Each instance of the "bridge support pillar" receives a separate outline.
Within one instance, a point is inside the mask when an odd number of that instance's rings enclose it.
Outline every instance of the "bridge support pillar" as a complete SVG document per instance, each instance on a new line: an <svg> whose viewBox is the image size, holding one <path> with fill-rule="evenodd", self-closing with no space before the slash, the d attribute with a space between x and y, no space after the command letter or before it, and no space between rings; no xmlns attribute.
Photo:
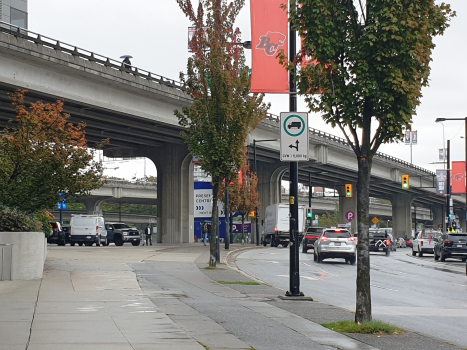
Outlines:
<svg viewBox="0 0 467 350"><path fill-rule="evenodd" d="M258 162L258 168L257 170L259 199L262 207L258 208L259 235L261 240L261 234L264 230L264 226L266 207L272 204L279 203L281 202L281 181L283 174L287 171L288 167L282 166L280 162L272 163ZM252 230L252 243L256 243L256 228L255 221L253 221Z"/></svg>
<svg viewBox="0 0 467 350"><path fill-rule="evenodd" d="M346 198L345 187L340 187L337 189L339 194L339 217L340 223L345 223L349 222L346 217L347 212L353 212L353 219L350 221L351 225L350 230L352 234L356 234L358 232L357 223L357 201L356 184L352 185L353 190L353 194L351 198Z"/></svg>
<svg viewBox="0 0 467 350"><path fill-rule="evenodd" d="M96 198L83 198L79 200L81 201L80 202L84 203L86 207L86 213L87 215L98 214L102 215L102 204L105 200L100 199Z"/></svg>
<svg viewBox="0 0 467 350"><path fill-rule="evenodd" d="M404 193L397 193L393 195L391 200L392 204L393 230L393 235L395 238L404 237L410 238L412 235L412 220L411 205L412 201L415 197L413 195Z"/></svg>
<svg viewBox="0 0 467 350"><path fill-rule="evenodd" d="M444 233L446 229L445 224L445 209L444 205L440 205L434 204L431 207L431 209L433 217L433 227L436 231L440 226L441 224L441 229L442 229Z"/></svg>
<svg viewBox="0 0 467 350"><path fill-rule="evenodd" d="M186 160L189 152L185 144L166 144L161 147L153 148L147 151L147 157L151 159L155 164L157 169L157 191L158 201L160 208L158 206L158 223L156 239L158 243L187 243L193 240L193 231L190 236L189 206L189 193L193 193L193 183L186 174L189 168L189 162Z"/></svg>

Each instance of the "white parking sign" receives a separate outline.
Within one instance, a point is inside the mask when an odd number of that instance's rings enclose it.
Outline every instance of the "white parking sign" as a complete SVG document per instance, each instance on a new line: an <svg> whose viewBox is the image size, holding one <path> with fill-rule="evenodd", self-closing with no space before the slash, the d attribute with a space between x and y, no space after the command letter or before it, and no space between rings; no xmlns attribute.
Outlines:
<svg viewBox="0 0 467 350"><path fill-rule="evenodd" d="M280 151L280 160L292 162L299 161L308 161L309 142L308 125L308 113L302 112L282 112L280 115L280 128L281 132Z"/></svg>

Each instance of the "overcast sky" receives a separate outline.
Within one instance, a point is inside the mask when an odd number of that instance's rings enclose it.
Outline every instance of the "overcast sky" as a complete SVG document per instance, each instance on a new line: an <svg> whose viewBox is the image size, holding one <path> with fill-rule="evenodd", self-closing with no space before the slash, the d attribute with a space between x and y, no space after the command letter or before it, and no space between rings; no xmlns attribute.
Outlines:
<svg viewBox="0 0 467 350"><path fill-rule="evenodd" d="M115 59L125 54L133 55L132 65L178 81L180 71L185 71L188 56L187 47L187 29L190 23L179 8L175 0L82 0L78 1L56 0L28 0L29 30L96 53ZM467 118L467 70L464 62L467 52L467 0L445 0L458 13L444 35L435 39L436 47L434 51L429 87L423 89L423 98L415 116L412 130L418 130L418 145L414 146L412 156L414 164L431 170L435 170L443 165L429 165L438 160L438 150L443 148L443 126L434 122L437 117L454 118ZM464 160L465 154L464 121L444 122L445 139L451 139L451 160ZM140 160L133 163L108 164L108 168L119 166L118 170L106 172L110 175L122 177L144 177L144 162ZM272 104L270 112L277 115L281 112L288 111L288 95L267 94L265 99ZM380 151L410 162L410 147L403 144L382 145ZM246 0L246 4L239 17L237 23L242 32L242 40L250 40L249 0ZM340 130L332 128L324 123L319 114L311 114L309 119L311 127L342 137ZM155 175L155 167L146 163L146 175ZM299 100L298 111L307 111L305 104ZM251 63L249 50L246 50L247 60Z"/></svg>

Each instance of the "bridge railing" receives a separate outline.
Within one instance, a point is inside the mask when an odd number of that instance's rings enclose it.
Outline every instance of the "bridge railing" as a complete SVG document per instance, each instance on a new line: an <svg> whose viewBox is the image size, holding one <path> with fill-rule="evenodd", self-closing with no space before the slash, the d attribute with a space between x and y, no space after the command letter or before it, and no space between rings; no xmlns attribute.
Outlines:
<svg viewBox="0 0 467 350"><path fill-rule="evenodd" d="M433 176L435 175L435 173L423 168L408 162L381 152L377 152L376 155L377 157L397 163L415 170L420 171ZM326 139L340 144L345 145L350 147L350 145L346 139L324 132L313 128L309 127L309 132L315 136L321 137ZM280 118L279 116L268 113L266 119L275 122L280 123Z"/></svg>
<svg viewBox="0 0 467 350"><path fill-rule="evenodd" d="M106 179L105 187L129 187L133 186L142 187L146 188L157 189L157 184L156 182L144 181L132 181L124 180L110 179Z"/></svg>
<svg viewBox="0 0 467 350"><path fill-rule="evenodd" d="M24 39L34 43L42 45L49 48L63 52L106 67L131 74L138 77L186 92L187 88L182 83L142 69L137 67L125 68L122 62L92 52L42 35L14 25L6 22L0 21L0 32Z"/></svg>

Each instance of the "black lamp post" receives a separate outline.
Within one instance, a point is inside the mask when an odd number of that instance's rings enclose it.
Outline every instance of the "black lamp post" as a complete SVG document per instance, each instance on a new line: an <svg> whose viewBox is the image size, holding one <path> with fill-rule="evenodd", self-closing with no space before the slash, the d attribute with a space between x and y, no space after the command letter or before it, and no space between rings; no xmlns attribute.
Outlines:
<svg viewBox="0 0 467 350"><path fill-rule="evenodd" d="M275 139L259 140L253 139L253 146L254 166L254 170L256 175L258 179L259 184L259 180L257 168L256 145L256 143L263 142L277 141L280 139ZM260 241L259 232L259 226L258 211L258 207L256 207L255 210L255 221L256 241L256 245L259 246L259 239Z"/></svg>
<svg viewBox="0 0 467 350"><path fill-rule="evenodd" d="M465 125L465 164L467 167L467 117L463 118L437 118L434 122L439 122L455 120L463 120ZM448 160L448 175L447 179L448 189L447 188L448 196L448 201L450 201L449 197L450 191L450 174L449 167L450 169L449 161L449 157ZM467 220L467 193L465 193L466 198L465 211L466 215L466 219L464 220ZM448 218L450 213L449 208L450 206L450 202L447 203L448 208L447 210L448 214ZM449 139L448 141L448 158L449 156ZM465 175L465 169L464 171L464 177Z"/></svg>

